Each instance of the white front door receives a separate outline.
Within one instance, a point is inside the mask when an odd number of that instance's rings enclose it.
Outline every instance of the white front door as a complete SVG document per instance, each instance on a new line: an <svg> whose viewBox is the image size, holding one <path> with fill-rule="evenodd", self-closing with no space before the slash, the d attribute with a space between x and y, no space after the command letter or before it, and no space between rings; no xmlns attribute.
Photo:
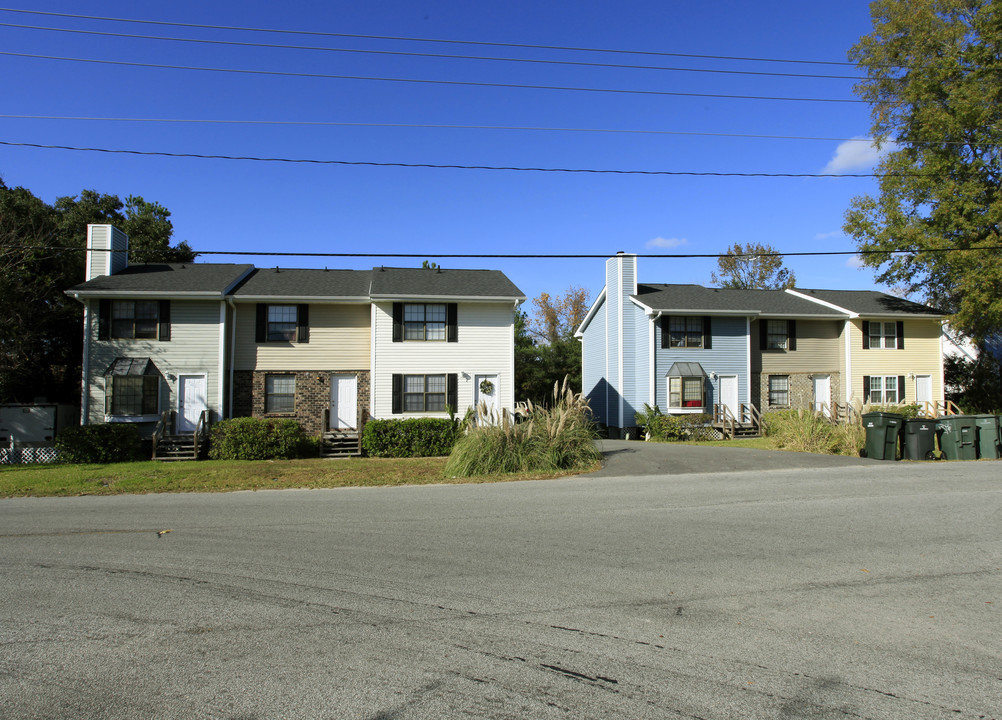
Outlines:
<svg viewBox="0 0 1002 720"><path fill-rule="evenodd" d="M731 415L739 421L743 420L739 414L738 389L738 380L737 376L722 376L719 377L719 385L720 403L727 407Z"/></svg>
<svg viewBox="0 0 1002 720"><path fill-rule="evenodd" d="M822 412L830 416L831 408L831 387L830 376L827 375L823 376L814 376L813 381L813 408L815 412Z"/></svg>
<svg viewBox="0 0 1002 720"><path fill-rule="evenodd" d="M500 404L499 400L500 392L497 375L475 375L474 400L474 405L479 410L481 402L486 406L487 414L487 418L499 418L500 414Z"/></svg>
<svg viewBox="0 0 1002 720"><path fill-rule="evenodd" d="M178 375L178 404L176 433L193 433L201 413L207 409L207 379L205 375Z"/></svg>
<svg viewBox="0 0 1002 720"><path fill-rule="evenodd" d="M330 425L330 429L357 429L357 379L355 375L331 375Z"/></svg>
<svg viewBox="0 0 1002 720"><path fill-rule="evenodd" d="M917 375L915 381L916 385L915 390L915 401L921 405L924 403L932 403L932 379L931 375Z"/></svg>

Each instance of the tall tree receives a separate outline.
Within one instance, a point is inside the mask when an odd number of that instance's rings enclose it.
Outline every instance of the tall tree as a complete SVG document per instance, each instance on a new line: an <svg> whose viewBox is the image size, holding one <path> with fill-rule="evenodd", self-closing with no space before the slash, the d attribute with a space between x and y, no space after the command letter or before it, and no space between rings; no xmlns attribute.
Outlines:
<svg viewBox="0 0 1002 720"><path fill-rule="evenodd" d="M871 104L872 132L877 145L892 148L879 164L879 194L855 197L846 215L845 229L863 251L895 251L903 254L863 254L863 261L878 270L877 280L919 294L932 304L954 313L953 326L978 341L1002 329L1002 260L1000 228L1002 208L1002 4L988 0L879 0L871 4L873 30L853 47L848 56L867 74L854 91Z"/></svg>
<svg viewBox="0 0 1002 720"><path fill-rule="evenodd" d="M550 344L571 337L583 320L588 310L589 293L585 288L571 286L563 296L558 295L553 297L543 291L538 298L533 298L534 314L529 323L529 330L538 338Z"/></svg>
<svg viewBox="0 0 1002 720"><path fill-rule="evenodd" d="M125 205L117 197L86 190L78 196L60 197L52 207L23 187L10 188L0 179L0 301L5 309L0 315L0 402L30 402L42 396L53 402L75 403L79 397L80 369L82 353L82 306L62 292L84 280L86 227L88 223L114 223L130 235L130 262L190 261L195 255L185 243L173 248L169 244L172 230L167 209L156 203L148 203L140 197L130 197Z"/></svg>
<svg viewBox="0 0 1002 720"><path fill-rule="evenodd" d="M588 308L588 291L579 287L570 287L564 296L552 296L545 292L533 300L534 313L532 317L520 310L516 312L515 333L515 352L516 400L529 399L538 404L545 404L551 400L554 383L561 382L568 376L570 386L579 392L581 388L581 344L572 334L583 320Z"/></svg>
<svg viewBox="0 0 1002 720"><path fill-rule="evenodd" d="M724 255L718 258L718 269L720 274L711 273L711 281L719 287L741 289L784 289L794 287L796 280L794 273L784 267L782 259L775 249L770 246L758 243L743 245L736 243Z"/></svg>

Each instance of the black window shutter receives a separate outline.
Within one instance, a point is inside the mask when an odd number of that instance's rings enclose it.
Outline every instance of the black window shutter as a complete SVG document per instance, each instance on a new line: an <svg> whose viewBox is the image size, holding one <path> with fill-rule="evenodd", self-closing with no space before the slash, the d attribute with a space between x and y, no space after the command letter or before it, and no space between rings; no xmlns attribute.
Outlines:
<svg viewBox="0 0 1002 720"><path fill-rule="evenodd" d="M759 318L759 328L760 350L768 350L768 320Z"/></svg>
<svg viewBox="0 0 1002 720"><path fill-rule="evenodd" d="M158 336L160 341L169 341L171 338L171 304L170 300L161 300L159 304L159 331Z"/></svg>
<svg viewBox="0 0 1002 720"><path fill-rule="evenodd" d="M904 325L903 321L897 321L896 326L897 345L897 349L904 349Z"/></svg>
<svg viewBox="0 0 1002 720"><path fill-rule="evenodd" d="M112 410L114 377L105 377L105 415L112 415Z"/></svg>
<svg viewBox="0 0 1002 720"><path fill-rule="evenodd" d="M392 414L398 414L402 413L403 403L403 376L400 374L392 374Z"/></svg>
<svg viewBox="0 0 1002 720"><path fill-rule="evenodd" d="M904 375L899 375L897 380L898 386L898 402L905 402L905 379L906 379Z"/></svg>
<svg viewBox="0 0 1002 720"><path fill-rule="evenodd" d="M870 397L870 376L863 376L863 402L868 404Z"/></svg>
<svg viewBox="0 0 1002 720"><path fill-rule="evenodd" d="M870 349L869 332L869 328L870 322L864 320L862 323L862 350Z"/></svg>
<svg viewBox="0 0 1002 720"><path fill-rule="evenodd" d="M256 307L256 336L255 341L258 343L266 342L267 338L267 304L259 303Z"/></svg>
<svg viewBox="0 0 1002 720"><path fill-rule="evenodd" d="M392 342L403 342L403 303L395 302L392 309L393 317Z"/></svg>
<svg viewBox="0 0 1002 720"><path fill-rule="evenodd" d="M299 304L297 311L297 343L309 343L309 304Z"/></svg>
<svg viewBox="0 0 1002 720"><path fill-rule="evenodd" d="M712 349L712 325L710 316L704 316L703 321L703 349Z"/></svg>
<svg viewBox="0 0 1002 720"><path fill-rule="evenodd" d="M661 315L660 319L661 333L661 348L666 350L669 346L669 334L668 329L670 325L670 317Z"/></svg>
<svg viewBox="0 0 1002 720"><path fill-rule="evenodd" d="M100 299L99 304L98 331L98 340L106 340L110 339L111 331L111 300L105 299Z"/></svg>
<svg viewBox="0 0 1002 720"><path fill-rule="evenodd" d="M458 303L449 303L447 306L447 342L458 342Z"/></svg>
<svg viewBox="0 0 1002 720"><path fill-rule="evenodd" d="M458 384L458 375L454 373L447 375L447 381L446 404L450 406L453 410L455 412L457 408Z"/></svg>
<svg viewBox="0 0 1002 720"><path fill-rule="evenodd" d="M797 351L796 320L790 319L792 320L788 320L788 326L787 330L788 334L788 351Z"/></svg>

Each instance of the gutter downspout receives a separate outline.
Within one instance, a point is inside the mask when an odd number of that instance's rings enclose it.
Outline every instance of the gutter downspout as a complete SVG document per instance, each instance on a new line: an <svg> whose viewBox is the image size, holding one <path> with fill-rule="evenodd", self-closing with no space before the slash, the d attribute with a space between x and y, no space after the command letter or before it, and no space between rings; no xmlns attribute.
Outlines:
<svg viewBox="0 0 1002 720"><path fill-rule="evenodd" d="M80 425L88 425L89 408L90 364L90 325L91 323L89 302L81 300L78 294L73 294L72 297L84 305L82 373L81 408ZM88 264L89 262L89 252L88 254Z"/></svg>
<svg viewBox="0 0 1002 720"><path fill-rule="evenodd" d="M852 376L851 359L852 339L851 334L852 324L850 319L846 319L844 328L845 342L845 357L846 377L844 378L845 394L845 401L848 408L851 401L852 387Z"/></svg>
<svg viewBox="0 0 1002 720"><path fill-rule="evenodd" d="M227 297L224 302L232 309L232 322L230 348L230 357L228 377L228 400L227 417L233 419L234 385L234 373L236 344L237 314L236 307L231 297Z"/></svg>

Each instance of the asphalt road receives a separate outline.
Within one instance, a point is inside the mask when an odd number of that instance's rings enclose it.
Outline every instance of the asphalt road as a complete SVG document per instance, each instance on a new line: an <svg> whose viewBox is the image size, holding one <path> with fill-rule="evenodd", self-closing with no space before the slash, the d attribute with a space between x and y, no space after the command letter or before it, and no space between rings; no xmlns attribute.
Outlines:
<svg viewBox="0 0 1002 720"><path fill-rule="evenodd" d="M698 473L583 477L551 481L483 485L0 501L0 718L23 718L489 718L1002 718L1002 463L883 463L855 461L839 466Z"/></svg>

